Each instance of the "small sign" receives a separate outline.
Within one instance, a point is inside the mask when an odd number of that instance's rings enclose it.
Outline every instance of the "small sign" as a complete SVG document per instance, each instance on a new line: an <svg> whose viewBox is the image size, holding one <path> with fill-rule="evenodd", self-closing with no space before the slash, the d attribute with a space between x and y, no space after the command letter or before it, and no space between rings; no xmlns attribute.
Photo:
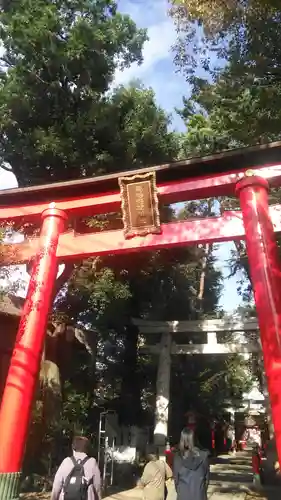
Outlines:
<svg viewBox="0 0 281 500"><path fill-rule="evenodd" d="M149 172L151 173L139 174L129 177L125 177L119 178L119 183L121 191L121 203L124 227L124 234L126 239L136 236L144 236L148 234L161 234L161 229L156 182L155 172Z"/></svg>

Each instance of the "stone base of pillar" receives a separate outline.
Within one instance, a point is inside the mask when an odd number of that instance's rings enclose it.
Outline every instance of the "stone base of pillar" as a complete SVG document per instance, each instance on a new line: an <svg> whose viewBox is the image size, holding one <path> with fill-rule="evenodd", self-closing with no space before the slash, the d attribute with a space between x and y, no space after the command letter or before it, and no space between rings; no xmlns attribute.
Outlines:
<svg viewBox="0 0 281 500"><path fill-rule="evenodd" d="M21 473L0 473L0 499L3 500L17 500L19 499L20 487L20 483Z"/></svg>
<svg viewBox="0 0 281 500"><path fill-rule="evenodd" d="M160 446L159 448L158 446L158 451L159 457L161 460L166 461L165 446Z"/></svg>
<svg viewBox="0 0 281 500"><path fill-rule="evenodd" d="M166 439L167 439L165 435L156 433L154 435L153 441L155 446L162 447L162 446L165 447L166 445Z"/></svg>
<svg viewBox="0 0 281 500"><path fill-rule="evenodd" d="M166 437L162 434L154 434L154 446L156 446L157 447L159 456L162 460L165 459L166 441Z"/></svg>

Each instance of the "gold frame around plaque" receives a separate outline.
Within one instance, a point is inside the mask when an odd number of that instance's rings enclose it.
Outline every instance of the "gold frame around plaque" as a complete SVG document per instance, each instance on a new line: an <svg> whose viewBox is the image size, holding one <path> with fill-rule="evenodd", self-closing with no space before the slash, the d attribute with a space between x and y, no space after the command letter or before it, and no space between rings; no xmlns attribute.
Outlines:
<svg viewBox="0 0 281 500"><path fill-rule="evenodd" d="M159 209L155 171L143 174L137 174L127 177L120 177L118 180L120 188L121 198L122 219L124 226L124 235L126 239L138 236L144 236L150 234L161 234L161 229ZM140 184L144 186L146 183L147 194L149 194L150 207L146 207L150 212L145 215L151 218L152 223L142 226L133 225L132 220L132 200L130 200L129 186Z"/></svg>

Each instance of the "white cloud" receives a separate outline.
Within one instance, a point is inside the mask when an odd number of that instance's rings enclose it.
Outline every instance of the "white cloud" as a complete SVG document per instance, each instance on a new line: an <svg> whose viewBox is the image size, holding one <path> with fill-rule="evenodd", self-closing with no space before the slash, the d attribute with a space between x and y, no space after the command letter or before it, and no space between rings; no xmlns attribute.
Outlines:
<svg viewBox="0 0 281 500"><path fill-rule="evenodd" d="M15 176L12 172L8 172L5 170L1 168L0 169L0 190L2 190L14 188L18 187L18 184Z"/></svg>
<svg viewBox="0 0 281 500"><path fill-rule="evenodd" d="M158 104L173 116L173 126L178 130L186 130L183 122L175 112L175 107L180 108L182 105L182 96L189 94L190 88L182 74L177 73L173 61L174 55L172 51L172 47L176 40L177 34L172 20L168 14L169 3L165 0L121 0L118 5L118 9L123 13L130 15L138 27L146 27L149 40L143 46L143 63L140 65L134 64L122 71L120 70L116 71L113 87L117 85L125 85L134 80L141 80L146 87L151 87L154 91Z"/></svg>
<svg viewBox="0 0 281 500"><path fill-rule="evenodd" d="M153 25L160 23L164 20L168 18L169 1L164 0L120 0L118 3L118 11L124 14L127 14L134 20L138 27L144 28L148 28Z"/></svg>
<svg viewBox="0 0 281 500"><path fill-rule="evenodd" d="M137 63L133 63L130 67L122 71L118 70L115 76L115 84L125 84L134 79L144 78L149 71L158 63L162 61L171 59L171 47L175 41L176 35L172 22L168 19L156 24L148 28L148 34L149 40L144 43L143 52L143 62L141 65L137 65Z"/></svg>

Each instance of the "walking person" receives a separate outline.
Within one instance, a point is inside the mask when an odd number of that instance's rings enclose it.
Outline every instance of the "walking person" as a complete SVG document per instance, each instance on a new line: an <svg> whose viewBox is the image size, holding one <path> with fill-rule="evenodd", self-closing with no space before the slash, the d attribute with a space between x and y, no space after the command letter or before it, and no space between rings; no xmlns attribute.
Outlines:
<svg viewBox="0 0 281 500"><path fill-rule="evenodd" d="M184 428L181 434L179 448L179 453L175 456L173 469L174 475L175 487L177 495L177 500L185 500L189 499L194 500L207 500L207 492L209 480L209 469L208 452L201 450L195 446L194 439L194 434L193 430Z"/></svg>
<svg viewBox="0 0 281 500"><path fill-rule="evenodd" d="M166 481L172 478L173 474L171 469L167 463L159 459L158 449L155 446L147 456L147 462L145 467L141 478L138 483L138 487L143 488L143 496L144 500L164 500L166 495Z"/></svg>
<svg viewBox="0 0 281 500"><path fill-rule="evenodd" d="M51 496L51 500L100 500L101 496L101 481L100 472L96 460L93 458L88 456L89 446L89 440L84 437L78 436L73 439L72 448L74 454L70 457L65 458L58 469L54 479Z"/></svg>
<svg viewBox="0 0 281 500"><path fill-rule="evenodd" d="M230 425L229 425L226 432L227 440L227 449L228 453L233 453L234 456L236 453L236 445L235 434L235 430L234 426Z"/></svg>
<svg viewBox="0 0 281 500"><path fill-rule="evenodd" d="M253 479L253 484L254 488L259 489L261 486L261 450L258 444L255 443L252 450L252 459Z"/></svg>

